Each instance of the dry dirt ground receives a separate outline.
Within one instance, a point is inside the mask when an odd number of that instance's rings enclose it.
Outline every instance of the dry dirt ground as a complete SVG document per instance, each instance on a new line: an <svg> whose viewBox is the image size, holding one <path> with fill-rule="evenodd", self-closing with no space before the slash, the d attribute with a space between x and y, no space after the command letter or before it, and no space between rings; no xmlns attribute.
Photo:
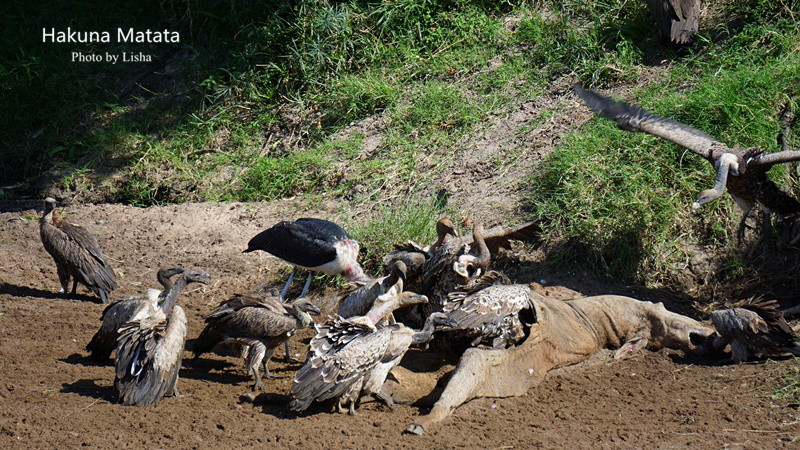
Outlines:
<svg viewBox="0 0 800 450"><path fill-rule="evenodd" d="M315 404L300 416L286 409L291 380L299 365L274 361L271 367L277 379L264 381L268 390L249 402L241 396L253 385L237 358L208 353L194 365L188 351L178 387L191 397L165 399L157 405L142 408L117 406L112 395L113 361L97 364L88 359L84 347L98 327L103 305L82 287L76 297L56 293L59 286L53 261L40 244L37 219L42 206L30 204L0 214L0 414L0 448L237 448L242 447L299 448L596 448L770 448L797 447L800 434L798 405L771 398L783 375L799 369L793 360L737 365L691 357L674 350L645 351L627 360L614 362L606 352L587 363L555 371L540 385L519 398L473 400L459 408L440 428L422 436L403 435L402 430L427 408L426 404L402 405L394 412L375 402L363 404L357 417L335 412L331 404ZM119 288L111 294L116 299L154 287L156 268L165 263L208 271L214 278L207 286L189 287L180 300L189 317L189 347L203 326L202 316L231 295L248 291L266 278L277 285L287 273L287 267L265 253L241 254L251 236L281 219L298 217L299 205L288 201L269 204L188 204L144 209L119 205L74 205L67 208L69 220L83 225L97 237L118 276ZM545 292L562 298L603 292L627 294L647 300L665 300L669 309L685 309L658 292L634 291L575 276L568 279L547 279ZM519 264L516 281L528 283L548 278L536 270L534 259L511 256L504 259ZM411 351L403 365L419 371L420 361L439 361L439 356ZM318 287L312 297L329 310L335 302L335 290ZM309 331L292 340L293 352L303 359ZM336 210L304 211L304 215L336 219ZM451 366L445 365L435 370L440 375Z"/></svg>

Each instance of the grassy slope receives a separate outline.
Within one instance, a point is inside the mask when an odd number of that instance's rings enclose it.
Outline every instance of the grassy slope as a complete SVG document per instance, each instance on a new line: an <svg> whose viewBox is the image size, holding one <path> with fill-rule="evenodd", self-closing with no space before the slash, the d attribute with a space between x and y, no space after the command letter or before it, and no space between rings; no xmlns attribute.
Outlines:
<svg viewBox="0 0 800 450"><path fill-rule="evenodd" d="M411 182L429 194L459 144L485 126L488 119L515 109L520 99L543 94L555 79L577 78L598 89L612 88L653 112L681 120L729 142L775 149L780 114L798 93L800 27L794 22L798 1L713 2L707 9L698 41L680 54L660 46L643 3L593 0L510 2L403 0L391 2L164 2L154 9L151 2L91 2L54 4L33 0L22 5L0 7L9 21L0 72L0 141L9 155L0 167L1 178L23 184L44 173L77 198L147 204L192 200L268 200L301 194L312 201L328 198L380 202L390 187L404 196ZM523 214L547 218L550 241L572 240L589 250L578 263L630 282L658 283L690 256L683 243L726 245L738 215L729 201L706 205L702 215L690 215L686 207L696 193L711 183L707 164L656 138L622 132L596 118L573 132L523 184ZM392 242L408 238L428 239L441 207L424 196L389 211L403 210L402 221L378 210L367 224L353 230L378 255ZM42 44L41 27L112 30L119 26L181 31L180 45ZM359 138L341 139L336 133L347 125L376 113L385 119L381 145L367 158L358 158L362 148ZM142 51L157 56L152 64L117 66L67 63L69 51L96 52ZM576 262L568 246L551 254L554 261ZM796 186L794 178L775 170L782 183ZM641 83L663 59L657 79ZM386 237L380 230L391 224L399 233Z"/></svg>

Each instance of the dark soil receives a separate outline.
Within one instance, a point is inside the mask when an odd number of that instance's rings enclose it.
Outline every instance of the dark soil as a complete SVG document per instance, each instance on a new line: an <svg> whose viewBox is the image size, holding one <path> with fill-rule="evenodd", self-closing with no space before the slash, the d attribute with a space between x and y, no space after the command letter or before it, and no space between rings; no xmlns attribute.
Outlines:
<svg viewBox="0 0 800 450"><path fill-rule="evenodd" d="M725 362L686 356L677 350L645 351L620 362L604 352L586 363L554 371L544 383L518 398L473 400L459 408L440 428L420 437L401 433L415 416L427 413L427 405L402 405L394 412L375 402L364 403L355 417L337 413L331 404L316 404L300 416L287 410L288 389L298 365L281 363L281 349L270 367L277 379L264 381L267 389L252 401L243 396L253 384L237 358L208 353L193 365L189 351L177 387L190 397L165 399L156 405L142 408L117 406L112 395L113 362L93 363L84 348L98 326L103 305L82 287L76 297L56 293L59 287L53 261L40 244L37 219L42 210L0 213L0 416L0 447L5 448L208 448L271 447L280 448L563 448L611 447L616 448L796 448L800 432L798 404L772 397L787 374L797 376L799 365L794 359L731 365ZM277 286L289 268L265 253L241 254L249 238L280 219L296 217L298 205L285 202L274 204L191 204L143 209L119 205L78 205L67 208L70 220L83 225L97 237L118 275L119 289L111 294L115 300L155 286L155 272L160 265L171 264L208 271L214 277L207 286L191 287L180 299L189 319L189 347L204 325L201 317L231 295L248 291L265 279ZM522 249L500 260L517 261L516 282L545 282L545 293L561 298L600 293L624 293L644 300L665 301L667 308L703 318L686 303L678 303L663 293L612 286L588 277L555 278L536 272L536 255ZM317 283L312 298L330 311L335 302L336 292ZM420 361L438 361L438 356L412 350L403 365L417 368ZM292 352L303 358L310 330L292 340ZM447 365L417 384L417 390L431 389ZM335 217L335 211L303 211L308 216ZM407 371L400 370L397 377L401 384Z"/></svg>

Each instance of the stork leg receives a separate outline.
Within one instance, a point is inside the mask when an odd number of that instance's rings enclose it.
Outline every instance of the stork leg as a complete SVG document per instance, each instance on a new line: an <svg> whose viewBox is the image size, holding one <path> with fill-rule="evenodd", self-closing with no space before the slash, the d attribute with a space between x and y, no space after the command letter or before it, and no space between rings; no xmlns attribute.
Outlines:
<svg viewBox="0 0 800 450"><path fill-rule="evenodd" d="M308 290L313 274L312 272L309 272L306 282L302 291L300 295L300 298L304 298Z"/></svg>
<svg viewBox="0 0 800 450"><path fill-rule="evenodd" d="M291 356L291 353L289 343L289 338L288 340L284 341L285 357L284 361L287 363L295 363L299 362ZM281 294L281 301L285 303L285 294L288 289L289 283L292 279L297 271L296 265ZM302 291L299 298L303 298L306 294L310 285L311 280L312 276L312 272L309 272L306 282Z"/></svg>
<svg viewBox="0 0 800 450"><path fill-rule="evenodd" d="M288 279L284 287L280 293L280 298L281 302L285 302L285 298L289 287L291 282L293 279L297 271L297 267L295 266Z"/></svg>

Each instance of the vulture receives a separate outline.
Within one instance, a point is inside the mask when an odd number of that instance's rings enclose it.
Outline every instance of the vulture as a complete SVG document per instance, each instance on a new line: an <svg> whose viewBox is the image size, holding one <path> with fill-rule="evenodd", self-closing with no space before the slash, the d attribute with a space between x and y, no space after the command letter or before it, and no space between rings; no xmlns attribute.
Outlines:
<svg viewBox="0 0 800 450"><path fill-rule="evenodd" d="M694 35L698 30L699 25L700 7L700 0L647 0L648 5L653 16L662 38L666 42L670 42L681 45L689 43Z"/></svg>
<svg viewBox="0 0 800 450"><path fill-rule="evenodd" d="M391 396L381 390L390 370L399 363L411 344L421 344L429 341L436 325L453 325L443 313L434 313L428 317L422 330L416 331L400 323L391 324L381 328L374 328L371 320L364 317L346 319L336 316L330 322L317 327L317 334L311 341L309 354L306 364L297 372L290 390L291 400L288 407L295 411L304 411L314 400L323 401L333 398L338 398L338 410L343 413L345 405L349 405L349 414L354 414L362 396L371 395L381 400L392 410L396 406ZM406 292L400 295L407 297L402 303L424 301L426 297Z"/></svg>
<svg viewBox="0 0 800 450"><path fill-rule="evenodd" d="M40 220L40 236L45 249L53 258L56 264L57 272L62 288L60 292L67 292L70 278L73 282L71 294L75 295L78 282L82 283L99 296L104 304L108 304L108 294L117 288L115 273L106 262L102 251L95 237L82 227L64 220L54 213L56 201L49 197L44 200L44 213Z"/></svg>
<svg viewBox="0 0 800 450"><path fill-rule="evenodd" d="M343 298L339 305L338 311L338 315L344 318L366 315L375 303L378 298L384 296L389 297L393 297L404 291L404 281L406 278L406 266L403 261L399 260L395 262L389 275L366 282L357 282L358 287Z"/></svg>
<svg viewBox="0 0 800 450"><path fill-rule="evenodd" d="M402 261L407 267L405 290L416 291L416 285L424 265L437 250L446 242L449 237L458 237L458 232L454 227L450 219L442 218L436 223L437 240L429 246L421 246L410 239L404 244L395 244L393 251L384 256L383 261L384 267L387 271L391 271L395 262Z"/></svg>
<svg viewBox="0 0 800 450"><path fill-rule="evenodd" d="M253 391L265 389L258 369L263 362L266 378L272 378L268 368L268 363L275 349L282 343L288 340L299 329L305 328L314 323L310 314L320 315L320 310L305 297L298 298L287 308L280 300L276 292L272 291L264 295L250 294L242 295L221 303L216 310L205 317L206 325L195 343L194 361L202 354L211 350L218 344L230 342L248 345L245 360L245 366L255 379Z"/></svg>
<svg viewBox="0 0 800 450"><path fill-rule="evenodd" d="M119 403L128 406L144 406L157 403L167 394L178 396L177 384L178 374L182 361L187 325L186 316L182 308L176 304L178 297L190 282L206 284L210 275L193 270L188 270L182 273L159 306L155 308L149 303L143 308L126 324L120 328L115 357L115 376L114 389L117 394Z"/></svg>
<svg viewBox="0 0 800 450"><path fill-rule="evenodd" d="M451 329L456 334L470 339L470 346L481 345L492 348L506 348L519 344L525 337L524 329L535 323L535 312L531 308L528 295L529 289L522 285L512 285L501 272L491 271L469 286L461 286L455 291L450 293L448 302L443 306L443 312L455 323Z"/></svg>
<svg viewBox="0 0 800 450"><path fill-rule="evenodd" d="M472 241L469 245L461 239L450 239L433 254L424 266L419 285L419 292L429 297L430 302L416 307L420 315L416 322L421 323L431 313L441 311L448 298L448 294L458 286L466 283L474 276L479 276L488 264L490 260L490 252L484 240L482 224L476 223L473 228Z"/></svg>
<svg viewBox="0 0 800 450"><path fill-rule="evenodd" d="M711 312L711 320L719 336L714 342L715 348L722 349L729 343L732 361L736 363L746 362L750 355L757 357L776 355L783 355L790 353L796 356L800 356L800 339L784 320L783 315L778 309L777 301L773 300L767 301L762 298L751 298L736 303L725 309L718 310Z"/></svg>
<svg viewBox="0 0 800 450"><path fill-rule="evenodd" d="M359 249L358 243L350 237L344 229L330 221L312 218L300 218L293 222L283 221L260 233L251 239L245 252L261 250L271 254L295 266L280 295L281 301L285 300L286 292L299 266L313 271L321 272L332 276L342 274L350 281L369 281L368 277L357 260ZM300 297L304 297L310 284L312 274L310 272Z"/></svg>
<svg viewBox="0 0 800 450"><path fill-rule="evenodd" d="M800 160L800 151L787 150L773 153L766 153L761 149L756 147L746 148L738 146L731 147L700 131L687 125L652 114L642 109L618 102L576 84L575 89L579 96L602 117L616 122L618 127L623 130L644 132L673 142L703 157L710 162L717 172L714 187L700 192L692 207L693 212L703 204L720 197L726 188L744 214L739 225L738 236L740 241L744 234L745 222L754 205L758 204L768 213L776 213L780 220L797 217L800 212L800 202L781 190L767 175L767 171L776 164Z"/></svg>
<svg viewBox="0 0 800 450"><path fill-rule="evenodd" d="M102 361L108 358L117 346L118 329L127 323L140 311L146 308L155 310L160 302L166 297L173 286L170 278L185 271L179 267L172 268L162 267L157 273L157 279L164 289L149 289L145 293L133 295L107 306L104 310L101 317L102 323L100 327L86 347L93 359Z"/></svg>

